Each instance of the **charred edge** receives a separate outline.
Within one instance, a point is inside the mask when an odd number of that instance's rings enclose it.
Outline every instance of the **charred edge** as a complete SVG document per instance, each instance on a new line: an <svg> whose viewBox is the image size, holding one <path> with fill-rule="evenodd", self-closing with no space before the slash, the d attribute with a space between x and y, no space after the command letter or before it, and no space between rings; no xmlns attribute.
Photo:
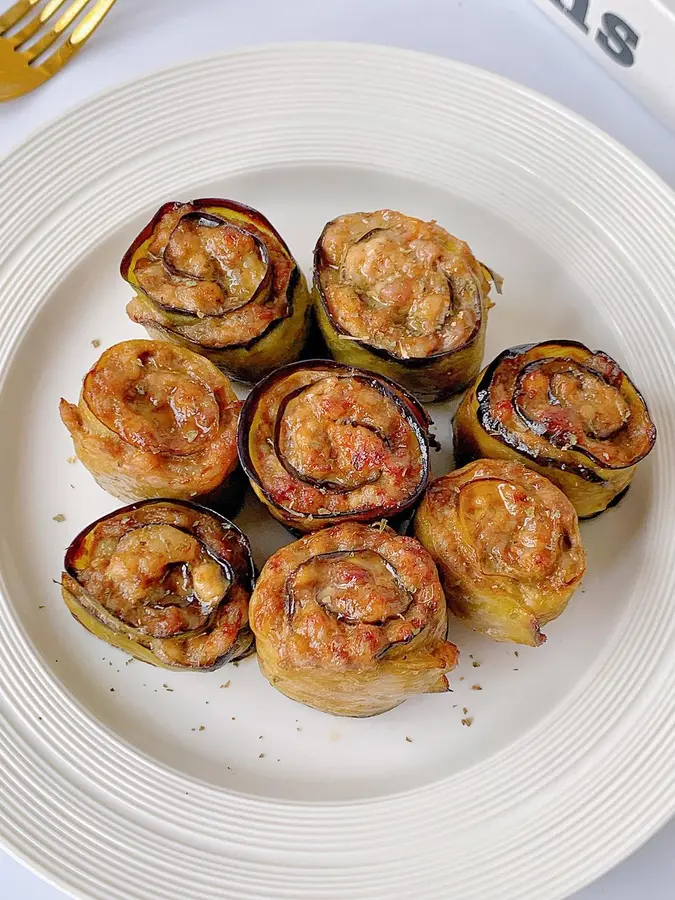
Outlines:
<svg viewBox="0 0 675 900"><path fill-rule="evenodd" d="M366 370L350 367L354 378L362 383L369 385L383 395L392 399L397 407L404 413L407 419L412 414L416 424L416 432L421 432L426 445L431 445L431 437L428 430L432 422L429 415L419 401L411 395L408 391L388 377Z"/></svg>
<svg viewBox="0 0 675 900"><path fill-rule="evenodd" d="M283 378L297 369L330 369L347 377L351 376L370 380L378 383L374 387L381 391L380 385L386 386L391 394L400 399L417 421L426 438L427 443L432 443L432 438L427 433L433 422L432 418L420 401L404 387L385 375L365 369L340 363L335 360L315 357L296 361L283 366L256 383L255 388L251 393L258 393L258 389L266 389L267 385L279 377Z"/></svg>
<svg viewBox="0 0 675 900"><path fill-rule="evenodd" d="M601 515L609 509L617 506L624 498L627 494L632 484L629 484L612 498L604 508L587 516L579 516L579 519L585 521L589 521L596 518Z"/></svg>
<svg viewBox="0 0 675 900"><path fill-rule="evenodd" d="M176 201L164 203L134 240L124 255L120 267L120 272L124 280L128 281L130 265L134 254L143 243L150 238L162 217L168 212L190 205L195 210L201 210L207 208L219 208L233 211L246 216L255 224L275 236L289 256L293 258L290 249L280 234L267 218L257 210L239 202L218 198L201 198L184 202Z"/></svg>
<svg viewBox="0 0 675 900"><path fill-rule="evenodd" d="M245 204L235 201L216 198L200 198L188 202L196 209L219 207L239 213L250 219L254 224L271 233L280 243L289 256L293 256L286 242L269 220L259 211Z"/></svg>
<svg viewBox="0 0 675 900"><path fill-rule="evenodd" d="M293 316L294 308L294 295L300 281L301 273L287 245L276 230L263 215L244 205L228 201L204 199L193 201L191 205L200 208L219 205L224 208L246 213L254 222L268 228L279 241L293 263L286 290L287 313L272 322L258 335L244 342L216 347L207 347L182 335L178 335L188 348L202 355L211 352L249 350L264 339L276 328ZM139 246L151 236L159 220L168 212L186 205L178 202L163 204L150 222L137 237L124 255L120 268L123 279L129 283L129 271L132 259ZM169 327L153 322L152 327L171 336L175 332ZM132 285L135 290L140 290L147 299L159 310L164 310L138 286ZM230 371L231 377L241 382L241 377ZM219 362L218 367L227 372L227 367ZM256 382L242 382L250 385Z"/></svg>
<svg viewBox="0 0 675 900"><path fill-rule="evenodd" d="M210 666L173 665L159 659L148 646L142 645L155 662L150 663L168 671L193 672L214 672L230 661L243 659L255 652L255 638L249 626L244 626L237 635L231 647ZM72 618L88 633L96 637L73 611L69 609ZM149 662L141 656L136 656L133 651L130 651L133 656L145 663Z"/></svg>
<svg viewBox="0 0 675 900"><path fill-rule="evenodd" d="M79 583L74 562L82 547L88 535L97 527L103 523L119 517L132 514L143 508L150 506L178 506L217 519L224 529L233 534L244 551L244 555L247 561L247 573L235 572L229 561L218 558L219 564L225 566L233 574L232 583L241 582L251 593L254 587L256 572L249 541L246 536L237 526L224 516L216 511L204 506L189 501L173 500L151 499L134 503L121 508L99 518L80 531L73 540L67 549L64 562L64 567L68 575ZM173 526L187 533L191 533L181 526Z"/></svg>
<svg viewBox="0 0 675 900"><path fill-rule="evenodd" d="M249 350L259 343L278 327L292 317L294 306L294 294L300 278L300 271L296 265L290 275L287 290L287 302L288 310L286 314L271 322L261 334L245 342L213 347L208 347L175 332L170 328L154 322L147 323L153 328L170 335L177 335L184 344L198 354L203 356L211 353L228 352L242 350ZM214 364L234 380L247 385L254 385L258 382L250 381L243 381L241 377L232 370L228 370L225 364L219 362ZM155 302L150 299L151 304Z"/></svg>
<svg viewBox="0 0 675 900"><path fill-rule="evenodd" d="M225 225L243 234L247 234L252 237L265 268L264 276L250 298L235 306L231 306L219 315L205 314L201 316L179 308L162 305L144 292L150 301L163 310L177 314L193 322L200 321L204 319L218 319L255 302L260 299L262 295L269 295L271 289L273 272L268 249L264 241L255 234L248 232L239 225L221 217L208 213L195 211L184 214L179 221L171 235L169 242L180 222L185 220L194 221L201 226L214 228ZM186 279L204 281L202 278L190 276L176 268L167 256L166 247L161 261L171 276L180 279ZM290 275L289 284L288 289L290 289Z"/></svg>
<svg viewBox="0 0 675 900"><path fill-rule="evenodd" d="M492 418L490 410L490 396L492 381L497 370L503 361L521 356L536 347L572 347L591 354L590 350L580 342L559 340L519 345L504 350L487 366L474 389L478 405L476 414L478 426L493 438L541 467L558 469L573 474L590 483L605 484L605 480L591 469L580 464L563 462L549 457L543 457L522 446L517 446L510 433L499 423Z"/></svg>
<svg viewBox="0 0 675 900"><path fill-rule="evenodd" d="M274 431L274 448L277 457L288 474L297 480L316 487L328 489L335 493L349 493L365 485L379 480L380 475L363 482L355 487L347 487L336 482L313 479L305 476L293 467L282 451L280 445L280 435L284 414L289 403L300 396L318 382L313 382L295 389L285 396L278 409ZM373 427L362 423L355 422L351 424L358 424L379 436L384 443L389 446L388 438Z"/></svg>
<svg viewBox="0 0 675 900"><path fill-rule="evenodd" d="M463 344L451 350L424 357L416 357L404 358L397 356L384 349L376 347L365 340L356 339L336 321L329 308L325 294L321 276L322 270L325 266L322 244L326 230L336 220L331 220L324 227L315 247L314 254L314 261L313 284L317 291L322 308L332 327L339 334L348 335L353 342L374 355L388 362L400 365L409 369L419 369L432 366L439 361L450 357L469 348L479 337L485 316L483 306L483 301L479 290L479 299L480 313L475 327L471 334ZM439 400L446 399L458 392L459 388L439 396Z"/></svg>
<svg viewBox="0 0 675 900"><path fill-rule="evenodd" d="M223 665L236 659L242 659L252 654L255 650L255 637L249 624L242 626L237 633L229 649L219 657L215 661L211 666L175 665L160 659L153 650L151 644L137 641L128 634L124 627L115 628L111 625L104 624L94 609L84 610L115 634L125 637L142 649L153 659L149 661L133 649L129 651L133 656L143 662L152 664L167 670L178 671L211 672L217 670ZM66 604L73 619L86 631L96 637L101 637L90 630L71 608ZM78 597L67 585L65 588L72 599L81 610L83 606ZM217 616L217 610L199 632L203 634L208 633L209 625ZM89 595L74 577L70 576L80 590L89 598ZM175 638L159 639L168 641L179 640L186 635L179 635ZM124 623L119 620L115 619L122 627Z"/></svg>
<svg viewBox="0 0 675 900"><path fill-rule="evenodd" d="M255 637L249 625L245 625L239 631L233 643L228 651L216 660L216 662L210 667L190 667L194 671L215 671L227 663L230 662L243 659L251 655L255 650Z"/></svg>
<svg viewBox="0 0 675 900"><path fill-rule="evenodd" d="M174 201L163 204L148 223L137 236L124 254L120 266L120 273L123 279L128 282L129 278L131 262L134 255L140 246L152 236L159 221L163 218L166 213L174 211L186 205L180 202Z"/></svg>
<svg viewBox="0 0 675 900"><path fill-rule="evenodd" d="M295 602L292 583L299 568L314 559L319 558L334 558L349 555L357 555L360 550L348 550L346 551L335 551L321 554L304 561L286 580L284 589L285 595L284 605L287 616L291 621L295 613ZM322 603L320 605L325 612L343 624L352 627L362 625L382 627L400 616L391 616L386 619L373 622L364 622L344 617L340 617ZM379 650L374 656L374 660L380 660L395 647L409 645L427 626L423 626L399 641L392 641ZM392 574L398 585L410 599L404 613L408 612L414 601L414 597L401 583L398 574L390 562L382 557L386 567Z"/></svg>
<svg viewBox="0 0 675 900"><path fill-rule="evenodd" d="M529 372L556 361L568 363L597 377L607 385L618 389L618 385L611 380L600 370L567 357L557 356L534 360L524 366L520 371L516 379L516 386L517 392L522 386L522 381ZM568 449L586 457L603 469L610 471L619 471L636 465L644 456L639 458L624 466L613 466L595 456L587 449L576 444L573 448L562 447L563 450ZM601 351L593 352L584 347L591 356L602 355L607 361L618 368L621 381L625 379L643 404L649 416L646 404L642 397L626 374L611 357ZM531 430L533 423L524 412L516 400L514 400L514 407L520 418ZM653 447L652 431L655 440L655 430L653 424L650 430L650 443ZM550 432L547 431L543 433L551 443ZM627 427L625 422L615 434Z"/></svg>
<svg viewBox="0 0 675 900"><path fill-rule="evenodd" d="M252 462L248 446L248 437L259 405L269 386L300 369L325 369L344 373L345 377L351 376L361 378L391 399L410 424L417 438L421 451L423 466L422 477L416 490L405 503L392 510L385 507L368 508L341 513L311 515L316 520L351 518L367 515L368 520L395 516L414 506L423 494L430 476L430 461L426 413L421 414L422 406L399 386L386 377L328 360L318 359L291 363L276 370L257 383L249 394L240 412L237 439L237 447L241 466L249 480L257 485L271 506L280 509L290 517L301 520L308 517L291 510L287 510L275 501L261 482ZM282 523L293 536L301 537L305 533Z"/></svg>

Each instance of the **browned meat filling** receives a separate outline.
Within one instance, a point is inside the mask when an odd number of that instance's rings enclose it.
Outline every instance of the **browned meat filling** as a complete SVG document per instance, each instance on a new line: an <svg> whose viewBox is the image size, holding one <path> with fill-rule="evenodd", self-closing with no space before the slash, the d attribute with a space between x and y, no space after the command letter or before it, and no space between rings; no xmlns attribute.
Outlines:
<svg viewBox="0 0 675 900"><path fill-rule="evenodd" d="M435 222L426 222L389 209L370 213L356 213L342 216L327 225L320 243L322 258L321 279L326 302L335 321L348 334L403 359L421 357L457 350L473 338L480 327L483 299L489 289L484 269L473 256L467 244L454 237Z"/></svg>

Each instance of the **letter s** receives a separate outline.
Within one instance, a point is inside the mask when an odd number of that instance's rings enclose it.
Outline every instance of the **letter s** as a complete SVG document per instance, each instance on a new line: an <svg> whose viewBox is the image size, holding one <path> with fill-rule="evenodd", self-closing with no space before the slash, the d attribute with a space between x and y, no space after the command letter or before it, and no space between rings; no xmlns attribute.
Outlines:
<svg viewBox="0 0 675 900"><path fill-rule="evenodd" d="M605 13L602 17L602 28L597 31L595 41L611 58L622 66L629 67L633 65L635 60L634 52L639 40L639 36L623 19L612 13Z"/></svg>

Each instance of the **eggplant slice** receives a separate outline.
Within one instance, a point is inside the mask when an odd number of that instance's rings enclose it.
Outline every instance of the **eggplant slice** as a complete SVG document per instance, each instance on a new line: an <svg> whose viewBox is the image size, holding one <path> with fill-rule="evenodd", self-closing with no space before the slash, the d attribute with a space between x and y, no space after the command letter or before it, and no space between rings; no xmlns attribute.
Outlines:
<svg viewBox="0 0 675 900"><path fill-rule="evenodd" d="M286 243L267 219L256 210L228 199L204 198L185 203L173 202L164 204L127 250L121 265L121 275L137 292L126 308L130 319L144 326L152 338L173 342L204 355L232 378L250 385L279 366L298 359L308 338L310 323L310 300L306 282Z"/></svg>
<svg viewBox="0 0 675 900"><path fill-rule="evenodd" d="M241 413L238 437L240 462L254 490L269 512L294 532L304 533L344 521L370 522L395 517L414 506L426 486L429 475L429 420L425 411L409 393L382 376L322 359L288 365L261 381L248 396Z"/></svg>
<svg viewBox="0 0 675 900"><path fill-rule="evenodd" d="M456 665L459 655L456 646L446 640L447 616L444 596L432 558L414 538L400 536L387 527L345 523L311 534L277 551L264 566L251 599L250 612L261 671L274 687L290 698L336 716L372 716L393 708L413 694L449 691L447 673Z"/></svg>
<svg viewBox="0 0 675 900"><path fill-rule="evenodd" d="M254 639L249 624L248 605L254 582L254 567L248 540L236 526L216 513L185 501L153 500L127 506L92 523L78 535L67 550L62 578L62 597L74 617L95 636L145 662L170 669L209 670L248 654L252 649Z"/></svg>
<svg viewBox="0 0 675 900"><path fill-rule="evenodd" d="M237 422L241 406L227 378L212 363L191 351L159 341L135 340L117 344L105 351L85 377L78 406L61 399L61 418L71 434L78 457L102 488L124 502L156 498L197 499L232 515L241 501L245 482L239 469L236 444Z"/></svg>
<svg viewBox="0 0 675 900"><path fill-rule="evenodd" d="M518 462L479 460L434 481L429 487L416 514L415 534L437 563L450 610L474 629L496 640L539 646L545 639L540 627L561 615L585 573L585 555L579 531L577 515L571 503L553 483Z"/></svg>
<svg viewBox="0 0 675 900"><path fill-rule="evenodd" d="M627 375L610 356L573 341L551 341L519 346L504 351L483 371L463 398L454 419L455 455L458 465L483 457L518 460L551 480L568 496L581 519L591 517L605 510L625 493L634 475L636 466L653 448L657 434L644 400Z"/></svg>
<svg viewBox="0 0 675 900"><path fill-rule="evenodd" d="M435 222L427 222L387 209L374 212L346 214L326 224L314 252L314 290L317 321L331 354L337 361L375 371L394 379L426 403L444 399L464 389L479 372L483 355L491 282L501 292L501 278L473 257L467 244L453 236Z"/></svg>

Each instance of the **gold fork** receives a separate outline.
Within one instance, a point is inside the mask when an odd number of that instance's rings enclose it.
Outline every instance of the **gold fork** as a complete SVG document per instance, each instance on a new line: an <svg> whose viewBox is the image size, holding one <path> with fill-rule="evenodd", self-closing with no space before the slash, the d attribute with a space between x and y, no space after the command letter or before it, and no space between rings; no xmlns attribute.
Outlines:
<svg viewBox="0 0 675 900"><path fill-rule="evenodd" d="M90 4L91 0L73 0L62 13L51 28L31 46L25 47L25 43L43 26L47 24L64 5L67 0L48 0L47 4L28 19L21 29L10 37L6 33L21 21L37 4L40 0L18 0L7 12L0 16L0 101L11 100L33 90L57 73L81 48L114 4L116 0L98 0L74 29L66 41L38 64L36 60L49 49L81 12Z"/></svg>

